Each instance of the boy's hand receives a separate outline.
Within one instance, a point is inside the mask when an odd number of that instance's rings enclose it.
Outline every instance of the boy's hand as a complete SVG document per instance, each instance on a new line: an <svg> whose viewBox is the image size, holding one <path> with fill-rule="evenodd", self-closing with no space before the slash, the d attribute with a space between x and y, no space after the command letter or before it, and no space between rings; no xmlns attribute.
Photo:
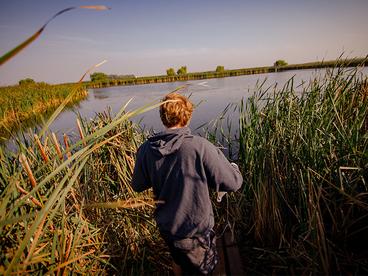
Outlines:
<svg viewBox="0 0 368 276"><path fill-rule="evenodd" d="M221 202L223 197L227 192L218 192L217 195L217 202Z"/></svg>
<svg viewBox="0 0 368 276"><path fill-rule="evenodd" d="M217 202L221 202L223 197L224 197L227 192L218 192L217 195ZM237 164L232 162L230 163L235 169L239 170L239 168Z"/></svg>

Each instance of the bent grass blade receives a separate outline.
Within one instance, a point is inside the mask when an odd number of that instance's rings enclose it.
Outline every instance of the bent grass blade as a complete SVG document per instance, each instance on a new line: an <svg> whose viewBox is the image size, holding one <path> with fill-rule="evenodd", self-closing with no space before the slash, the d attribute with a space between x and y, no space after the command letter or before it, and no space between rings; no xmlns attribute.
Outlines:
<svg viewBox="0 0 368 276"><path fill-rule="evenodd" d="M110 9L104 6L80 6L78 7L70 7L62 10L57 13L48 20L47 20L45 24L30 37L20 44L2 56L0 58L0 66L12 58L25 48L31 43L39 37L46 27L50 21L51 21L58 16L64 13L74 9L80 8L85 9L106 10Z"/></svg>

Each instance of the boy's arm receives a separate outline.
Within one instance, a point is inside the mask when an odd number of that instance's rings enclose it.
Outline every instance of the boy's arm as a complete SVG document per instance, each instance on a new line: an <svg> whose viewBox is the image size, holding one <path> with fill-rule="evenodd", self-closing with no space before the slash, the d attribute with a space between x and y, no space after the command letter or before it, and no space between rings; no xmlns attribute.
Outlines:
<svg viewBox="0 0 368 276"><path fill-rule="evenodd" d="M137 192L141 192L150 188L151 186L149 179L147 176L147 174L144 162L145 149L145 145L143 144L138 150L133 174L132 179L132 186L133 190Z"/></svg>
<svg viewBox="0 0 368 276"><path fill-rule="evenodd" d="M235 163L230 163L221 151L213 145L209 143L210 145L206 148L204 156L204 166L208 180L208 184L216 191L225 191L223 192L232 191L236 191L241 187L243 180L242 176L238 167Z"/></svg>

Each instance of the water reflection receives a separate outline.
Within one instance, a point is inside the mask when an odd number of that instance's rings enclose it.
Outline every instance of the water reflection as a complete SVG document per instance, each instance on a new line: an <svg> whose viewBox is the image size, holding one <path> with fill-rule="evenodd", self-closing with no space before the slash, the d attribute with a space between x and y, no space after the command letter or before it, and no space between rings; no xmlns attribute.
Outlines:
<svg viewBox="0 0 368 276"><path fill-rule="evenodd" d="M109 97L109 93L106 91L107 92L99 91L91 90L90 93L92 93L94 98L97 99L101 100L105 99Z"/></svg>

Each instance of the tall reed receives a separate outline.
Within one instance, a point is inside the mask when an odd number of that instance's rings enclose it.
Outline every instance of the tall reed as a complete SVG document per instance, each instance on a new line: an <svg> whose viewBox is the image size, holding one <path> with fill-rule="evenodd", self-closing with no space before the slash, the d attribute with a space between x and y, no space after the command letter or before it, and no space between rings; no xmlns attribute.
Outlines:
<svg viewBox="0 0 368 276"><path fill-rule="evenodd" d="M311 82L307 87L296 89L292 79L281 89L274 87L265 88L261 87L255 95L239 105L240 130L239 141L239 157L245 180L242 199L243 219L243 235L247 249L263 263L255 263L253 268L268 273L351 273L368 273L368 265L365 252L368 245L368 221L367 217L368 203L368 81L354 69L335 68Z"/></svg>
<svg viewBox="0 0 368 276"><path fill-rule="evenodd" d="M152 200L153 196L150 191L140 195L134 192L130 185L135 162L135 155L138 148L145 138L144 132L128 120L106 133L101 139L109 142L92 153L85 169L83 177L78 189L78 193L83 199L86 205L85 213L88 219L105 232L105 239L107 243L105 247L110 256L110 264L123 274L164 274L170 272L170 261L168 251L160 237L153 219L154 204ZM112 123L113 119L109 112L99 113L97 118L88 124L84 121L85 131L87 135ZM130 206L138 208L127 208Z"/></svg>
<svg viewBox="0 0 368 276"><path fill-rule="evenodd" d="M1 274L42 274L49 273L62 274L66 273L99 274L115 271L131 274L147 272L161 274L169 271L168 253L157 233L151 214L155 203L149 193L138 195L130 189L130 180L137 147L143 137L140 131L128 120L133 116L158 106L159 104L147 106L130 112L124 112L124 108L113 118L107 114L101 114L92 122L88 124L84 121L80 124L84 139L72 145L64 135L65 146L55 138L53 133L37 136L26 144L18 142L20 152L14 153L0 149L0 191L1 195L0 228L0 244L1 248L0 267Z"/></svg>

